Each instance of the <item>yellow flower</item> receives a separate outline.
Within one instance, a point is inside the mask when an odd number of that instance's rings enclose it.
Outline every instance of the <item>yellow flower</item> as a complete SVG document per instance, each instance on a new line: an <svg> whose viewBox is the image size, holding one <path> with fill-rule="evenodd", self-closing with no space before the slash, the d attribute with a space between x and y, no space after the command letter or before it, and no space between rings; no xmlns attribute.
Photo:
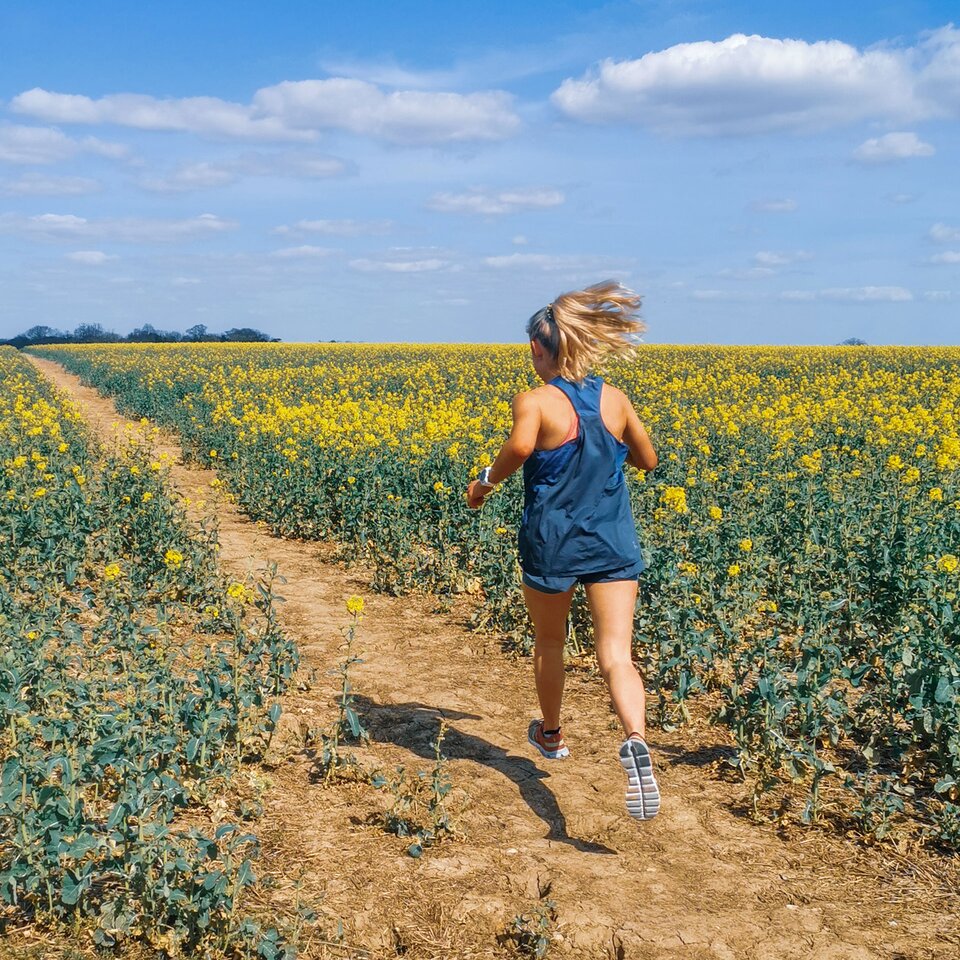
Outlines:
<svg viewBox="0 0 960 960"><path fill-rule="evenodd" d="M748 552L752 551L753 547L753 543L752 539L748 538L743 538L739 543L739 549L743 552Z"/></svg>
<svg viewBox="0 0 960 960"><path fill-rule="evenodd" d="M667 486L661 495L661 501L668 507L672 509L679 514L684 514L688 512L685 489L682 487Z"/></svg>
<svg viewBox="0 0 960 960"><path fill-rule="evenodd" d="M732 577L738 576L741 571L741 566L737 563L732 563L728 568L728 574Z"/></svg>
<svg viewBox="0 0 960 960"><path fill-rule="evenodd" d="M120 577L122 571L118 563L110 563L103 568L103 575L104 579L111 581Z"/></svg>
<svg viewBox="0 0 960 960"><path fill-rule="evenodd" d="M696 563L689 561L680 561L677 566L677 567L681 574L692 576L696 575L699 571L699 567Z"/></svg>
<svg viewBox="0 0 960 960"><path fill-rule="evenodd" d="M942 488L938 487L933 487L929 492L929 501L939 502L943 500L943 493Z"/></svg>
<svg viewBox="0 0 960 960"><path fill-rule="evenodd" d="M172 548L167 550L164 556L164 561L168 568L175 569L181 565L183 561L183 554Z"/></svg>
<svg viewBox="0 0 960 960"><path fill-rule="evenodd" d="M145 491L142 496L142 502L146 503L153 499L153 493L149 491Z"/></svg>
<svg viewBox="0 0 960 960"><path fill-rule="evenodd" d="M37 631L30 630L27 634L27 638L30 640L35 640L38 636Z"/></svg>
<svg viewBox="0 0 960 960"><path fill-rule="evenodd" d="M211 459L216 459L218 455L217 450L213 449L211 449L208 454Z"/></svg>
<svg viewBox="0 0 960 960"><path fill-rule="evenodd" d="M720 520L723 515L723 510L718 506L714 505L709 508L709 515L711 519L716 520Z"/></svg>
<svg viewBox="0 0 960 960"><path fill-rule="evenodd" d="M903 476L903 482L909 485L917 483L920 478L920 472L918 468L911 466L904 471Z"/></svg>
<svg viewBox="0 0 960 960"><path fill-rule="evenodd" d="M433 486L434 492L443 492L445 488L444 489L444 484L440 481L436 481Z"/></svg>
<svg viewBox="0 0 960 960"><path fill-rule="evenodd" d="M347 483L352 485L356 482L356 478L353 476L348 476L347 479Z"/></svg>
<svg viewBox="0 0 960 960"><path fill-rule="evenodd" d="M241 599L245 594L245 589L243 584L235 581L228 586L227 593L228 596L233 599Z"/></svg>
<svg viewBox="0 0 960 960"><path fill-rule="evenodd" d="M896 471L902 470L905 466L904 462L900 456L896 454L892 454L887 459L886 464L887 468Z"/></svg>
<svg viewBox="0 0 960 960"><path fill-rule="evenodd" d="M942 572L951 573L955 572L960 564L960 560L956 555L950 554L945 554L938 559L937 564L937 569Z"/></svg>
<svg viewBox="0 0 960 960"><path fill-rule="evenodd" d="M203 612L204 616L215 619L219 617L219 608L216 606L208 605L204 607Z"/></svg>
<svg viewBox="0 0 960 960"><path fill-rule="evenodd" d="M43 487L39 487L35 489L33 494L34 498L40 498L44 497L47 493L47 488Z"/></svg>
<svg viewBox="0 0 960 960"><path fill-rule="evenodd" d="M350 597L346 602L347 611L352 615L356 617L363 613L365 604L363 598L355 595Z"/></svg>
<svg viewBox="0 0 960 960"><path fill-rule="evenodd" d="M499 525L495 530L495 533L499 535L503 535L507 533L508 529Z"/></svg>

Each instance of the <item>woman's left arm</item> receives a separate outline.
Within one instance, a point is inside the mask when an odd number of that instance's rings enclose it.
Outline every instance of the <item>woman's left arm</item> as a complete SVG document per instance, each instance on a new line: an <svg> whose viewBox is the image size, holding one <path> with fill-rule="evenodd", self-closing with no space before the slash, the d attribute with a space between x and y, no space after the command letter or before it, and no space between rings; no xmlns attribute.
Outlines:
<svg viewBox="0 0 960 960"><path fill-rule="evenodd" d="M499 484L521 467L535 449L541 423L540 403L528 392L516 394L512 402L513 424L510 436L505 441L491 467L489 478L491 482ZM481 506L485 497L494 489L482 486L475 480L469 484L467 491L467 502L470 507L475 508Z"/></svg>

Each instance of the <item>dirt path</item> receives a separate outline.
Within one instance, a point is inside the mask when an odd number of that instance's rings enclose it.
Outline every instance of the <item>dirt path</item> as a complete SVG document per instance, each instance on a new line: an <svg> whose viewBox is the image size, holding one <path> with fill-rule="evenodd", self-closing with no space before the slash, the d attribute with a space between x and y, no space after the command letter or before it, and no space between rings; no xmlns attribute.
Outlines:
<svg viewBox="0 0 960 960"><path fill-rule="evenodd" d="M359 646L365 660L353 675L373 744L361 756L391 772L398 763L412 771L429 769L440 713L450 722L445 748L455 789L450 800L464 837L426 851L419 861L405 855L406 843L368 821L390 798L362 783L325 787L311 781L308 751L296 750L266 773L271 782L256 829L264 844L258 872L276 877L263 902L288 906L297 894L344 921L345 941L367 951L332 950L307 942L301 955L464 958L506 956L495 935L519 913L531 913L544 896L557 904L556 936L547 955L591 958L831 958L952 958L960 955L956 889L894 849L872 850L814 832L780 837L774 828L753 824L742 814L743 785L720 777L712 763L730 743L722 730L706 727L682 734L650 733L664 803L659 818L645 825L632 822L623 810L623 774L615 755L620 736L600 681L581 668L568 676L565 727L573 757L560 763L542 760L525 744L526 725L537 713L530 661L514 662L502 654L497 643L465 631L455 616L435 613L431 598L372 595L363 572L323 561L323 545L273 538L227 503L219 511L223 568L240 576L274 559L284 575L282 619L301 645L306 670L316 669L314 689L285 698L285 724L328 724L336 680L327 673L339 660L345 598L360 593L367 599ZM112 403L55 363L30 356L30 360L77 403L95 431L108 438L113 424L125 422ZM208 499L214 472L184 465L174 435L162 431L158 450L175 458L171 481L185 498Z"/></svg>

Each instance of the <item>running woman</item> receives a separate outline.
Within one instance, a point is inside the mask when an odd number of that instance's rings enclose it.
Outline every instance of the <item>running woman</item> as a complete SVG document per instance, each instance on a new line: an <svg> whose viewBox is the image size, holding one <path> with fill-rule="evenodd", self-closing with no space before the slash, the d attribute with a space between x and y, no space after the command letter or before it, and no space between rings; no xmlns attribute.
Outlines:
<svg viewBox="0 0 960 960"><path fill-rule="evenodd" d="M576 583L583 583L594 628L597 661L625 736L617 754L627 775L626 804L629 814L637 820L651 820L659 811L660 797L645 736L645 694L643 681L632 661L632 636L639 575L644 568L623 470L624 463L649 472L659 463L656 452L628 397L590 372L609 356L634 351L634 335L646 328L639 318L640 297L617 283L606 282L563 294L531 317L526 327L534 370L544 385L516 395L512 403L513 427L495 460L468 486L467 501L476 509L500 482L523 466L524 506L518 540L524 597L535 632L534 675L542 718L531 722L527 740L548 760L568 757L560 721L568 615Z"/></svg>

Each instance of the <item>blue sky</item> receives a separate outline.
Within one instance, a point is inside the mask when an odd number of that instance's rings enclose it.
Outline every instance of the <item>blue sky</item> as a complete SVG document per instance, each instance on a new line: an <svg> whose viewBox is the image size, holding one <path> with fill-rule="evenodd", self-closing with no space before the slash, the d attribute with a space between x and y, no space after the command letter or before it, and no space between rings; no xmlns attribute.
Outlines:
<svg viewBox="0 0 960 960"><path fill-rule="evenodd" d="M161 328L254 326L287 340L511 341L521 339L525 318L562 291L613 276L643 293L648 342L833 343L852 335L877 343L960 343L960 24L953 3L877 3L866 16L854 5L678 2L490 2L472 7L446 2L80 4L36 1L0 5L0 337L40 323L67 329L92 321L122 333L147 322Z"/></svg>

